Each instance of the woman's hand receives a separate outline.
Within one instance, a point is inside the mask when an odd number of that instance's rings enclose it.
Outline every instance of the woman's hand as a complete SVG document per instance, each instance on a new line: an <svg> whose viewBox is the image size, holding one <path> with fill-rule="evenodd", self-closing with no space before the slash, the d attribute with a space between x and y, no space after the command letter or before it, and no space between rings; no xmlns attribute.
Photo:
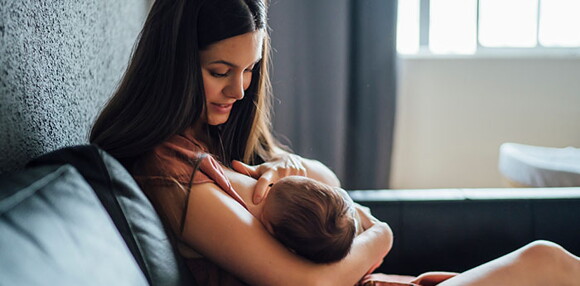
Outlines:
<svg viewBox="0 0 580 286"><path fill-rule="evenodd" d="M235 160L232 163L233 169L238 172L252 177L258 180L254 191L253 200L254 204L258 204L266 197L269 190L269 185L276 182L280 179L289 176L297 175L298 176L307 176L307 170L301 157L297 155L288 153L284 153L279 155L277 159L258 165L253 166L247 165L239 161Z"/></svg>
<svg viewBox="0 0 580 286"><path fill-rule="evenodd" d="M369 208L361 205L357 203L353 203L356 210L360 218L362 229L366 230L376 225L387 227L384 235L388 237L390 245L389 246L389 251L392 246L392 240L393 236L392 232L387 224L379 220L372 215ZM380 257L375 263L368 271L365 276L372 273L375 270L383 263L383 258L385 257Z"/></svg>
<svg viewBox="0 0 580 286"><path fill-rule="evenodd" d="M354 206L361 220L361 225L362 223L363 230L365 230L371 227L380 221L372 215L369 208L365 206L363 206L357 203L354 203Z"/></svg>

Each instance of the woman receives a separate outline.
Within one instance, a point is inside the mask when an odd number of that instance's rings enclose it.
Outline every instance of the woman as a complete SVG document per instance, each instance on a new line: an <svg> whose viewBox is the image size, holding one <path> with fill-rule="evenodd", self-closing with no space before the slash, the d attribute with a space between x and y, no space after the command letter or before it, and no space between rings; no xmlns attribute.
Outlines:
<svg viewBox="0 0 580 286"><path fill-rule="evenodd" d="M263 163L249 170L259 179L254 198L257 204L264 197L268 184L286 175L304 175L334 185L339 184L334 174L322 164L284 152L272 137L269 124L268 37L266 30L266 8L262 0L162 0L155 2L147 19L125 76L114 96L102 112L94 125L90 140L117 158L136 176L167 225L172 229L180 252L186 259L200 285L222 284L231 285L241 284L236 277L253 285L312 285L321 281L334 285L346 282L351 285L387 253L391 244L390 228L384 223L374 224L354 242L352 254L339 263L331 265L317 265L299 258L273 239L247 210L224 193L230 183L218 176L204 176L221 171L213 157L202 158L201 153L210 153L227 167L235 159L250 164ZM194 177L191 163L199 162L205 173L197 172Z"/></svg>
<svg viewBox="0 0 580 286"><path fill-rule="evenodd" d="M245 282L254 285L353 285L391 249L392 235L388 225L366 214L363 233L357 236L348 257L334 264L315 264L298 257L278 243L247 210L250 204L258 204L267 193L267 185L287 175L304 175L335 186L340 185L332 171L318 162L302 158L284 151L274 139L270 131L268 63L269 44L264 0L157 0L152 7L124 78L115 94L97 119L89 139L117 158L138 180L171 232L179 249L200 285L240 285ZM550 265L544 273L518 268L523 261L531 265L557 256L554 247L538 244L504 258L502 263L486 265L446 281L450 285L508 285L501 274L509 269L512 277L531 277L537 281L549 274L563 281L569 281L565 274L553 272ZM223 172L228 166L258 178L253 202L244 202L234 191ZM578 267L569 260L555 259L577 272ZM535 285L515 282L509 285Z"/></svg>

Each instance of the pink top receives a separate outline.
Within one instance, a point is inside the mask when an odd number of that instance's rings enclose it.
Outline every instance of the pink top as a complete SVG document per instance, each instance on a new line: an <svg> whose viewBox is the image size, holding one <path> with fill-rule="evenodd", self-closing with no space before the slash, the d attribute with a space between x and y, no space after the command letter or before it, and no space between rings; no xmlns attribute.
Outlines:
<svg viewBox="0 0 580 286"><path fill-rule="evenodd" d="M212 262L201 256L184 241L183 236L184 223L187 212L189 194L192 185L204 183L214 183L243 206L247 208L243 200L234 189L225 175L222 167L194 137L191 129L187 129L184 133L175 135L156 147L148 154L142 158L133 171L133 175L138 183L154 206L160 217L169 229L179 252L184 258L198 285L247 285Z"/></svg>

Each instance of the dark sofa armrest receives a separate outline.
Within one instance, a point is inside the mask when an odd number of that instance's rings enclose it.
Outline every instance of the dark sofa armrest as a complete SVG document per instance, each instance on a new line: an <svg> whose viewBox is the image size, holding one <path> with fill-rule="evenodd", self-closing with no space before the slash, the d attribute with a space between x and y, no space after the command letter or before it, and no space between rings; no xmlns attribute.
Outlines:
<svg viewBox="0 0 580 286"><path fill-rule="evenodd" d="M550 240L559 244L576 255L580 254L580 188L538 188L534 189L449 189L349 191L354 200L369 207L377 218L388 223L394 232L394 241L393 250L388 254L378 272L415 275L428 271L438 270L462 272L514 250L532 241L540 239Z"/></svg>

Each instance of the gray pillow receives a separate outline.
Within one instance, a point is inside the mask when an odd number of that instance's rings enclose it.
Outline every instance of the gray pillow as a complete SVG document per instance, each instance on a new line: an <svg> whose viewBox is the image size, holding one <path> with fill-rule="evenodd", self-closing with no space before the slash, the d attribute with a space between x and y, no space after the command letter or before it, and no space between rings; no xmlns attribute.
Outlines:
<svg viewBox="0 0 580 286"><path fill-rule="evenodd" d="M0 180L0 285L146 285L147 281L109 217L92 190L79 173L70 165L31 168L15 173L1 175Z"/></svg>
<svg viewBox="0 0 580 286"><path fill-rule="evenodd" d="M153 207L132 177L118 161L101 149L93 145L82 145L62 149L43 155L28 164L34 166L50 164L70 164L74 166L91 186L114 222L134 257L151 285L177 286L182 285L195 285L188 269L172 244L165 230L163 225Z"/></svg>

